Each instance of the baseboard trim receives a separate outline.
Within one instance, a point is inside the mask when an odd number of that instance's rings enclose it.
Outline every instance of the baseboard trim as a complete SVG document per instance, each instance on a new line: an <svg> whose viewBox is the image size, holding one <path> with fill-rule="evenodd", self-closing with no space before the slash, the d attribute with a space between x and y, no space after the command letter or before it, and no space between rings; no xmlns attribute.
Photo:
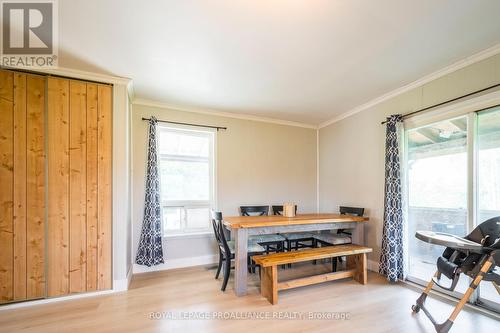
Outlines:
<svg viewBox="0 0 500 333"><path fill-rule="evenodd" d="M133 274L138 274L150 272L166 270L196 266L212 264L217 263L218 257L217 255L208 255L206 256L190 257L186 258L172 259L167 258L165 263L156 266L150 267L134 264L133 269Z"/></svg>
<svg viewBox="0 0 500 333"><path fill-rule="evenodd" d="M119 291L124 291L128 290L133 274L133 270L132 265L129 269L129 270L125 279L114 280L113 283L113 290L118 292Z"/></svg>
<svg viewBox="0 0 500 333"><path fill-rule="evenodd" d="M23 301L15 303L0 305L0 311L5 310L21 308L39 305L44 304L48 304L56 302L65 301L98 296L105 295L128 290L133 274L132 266L129 270L125 279L115 280L113 282L113 289L109 290L90 292L83 293L65 296L41 299Z"/></svg>
<svg viewBox="0 0 500 333"><path fill-rule="evenodd" d="M379 271L379 262L372 260L367 260L367 269L370 271L378 273Z"/></svg>
<svg viewBox="0 0 500 333"><path fill-rule="evenodd" d="M133 276L133 264L131 264L129 268L129 270L127 274L127 291L131 283Z"/></svg>
<svg viewBox="0 0 500 333"><path fill-rule="evenodd" d="M66 296L57 297L41 299L24 301L16 303L9 304L5 304L0 306L0 311L9 310L28 307L59 302L79 299L99 296L117 293L118 291L113 289L111 290L106 290L102 291L90 292Z"/></svg>

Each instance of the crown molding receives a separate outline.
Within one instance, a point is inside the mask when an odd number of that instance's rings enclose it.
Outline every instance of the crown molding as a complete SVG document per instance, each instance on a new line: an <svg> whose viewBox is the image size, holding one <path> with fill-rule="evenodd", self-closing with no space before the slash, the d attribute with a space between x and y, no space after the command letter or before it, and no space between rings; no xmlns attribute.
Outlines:
<svg viewBox="0 0 500 333"><path fill-rule="evenodd" d="M471 56L465 58L450 65L403 86L378 97L367 102L339 115L319 124L318 127L320 129L353 115L365 110L385 101L437 79L463 68L498 54L500 53L500 43L489 48L479 52Z"/></svg>
<svg viewBox="0 0 500 333"><path fill-rule="evenodd" d="M228 112L220 111L209 109L203 109L195 108L173 105L169 104L146 99L137 98L133 100L132 105L140 105L172 110L202 114L238 119L255 121L289 126L299 127L313 129L317 129L318 127L312 124L283 120L274 118L264 117L247 114L240 114L232 112Z"/></svg>
<svg viewBox="0 0 500 333"><path fill-rule="evenodd" d="M5 67L3 68L14 70L27 70L38 73L50 75L64 76L70 78L106 83L111 84L118 84L123 85L130 86L132 81L130 78L121 77L103 74L80 70L69 68L62 67L52 68L35 68L31 69L27 68Z"/></svg>
<svg viewBox="0 0 500 333"><path fill-rule="evenodd" d="M115 85L122 85L126 87L129 98L129 100L133 100L135 92L132 79L124 77L115 76L85 71L69 68L64 67L50 68L37 68L31 71L31 69L3 66L2 68L13 70L28 70L31 72L49 75L53 75L66 77L76 79L99 82L104 83Z"/></svg>

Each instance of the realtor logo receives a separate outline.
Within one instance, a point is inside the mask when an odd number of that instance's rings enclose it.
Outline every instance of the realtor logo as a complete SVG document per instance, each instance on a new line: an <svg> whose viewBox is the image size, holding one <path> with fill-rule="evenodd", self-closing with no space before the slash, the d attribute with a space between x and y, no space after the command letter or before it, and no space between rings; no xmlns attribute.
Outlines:
<svg viewBox="0 0 500 333"><path fill-rule="evenodd" d="M17 67L53 67L57 66L57 26L56 22L57 4L56 0L32 0L28 2L24 1L6 0L2 0L1 5L2 30L1 37L2 55L1 62L2 66Z"/></svg>

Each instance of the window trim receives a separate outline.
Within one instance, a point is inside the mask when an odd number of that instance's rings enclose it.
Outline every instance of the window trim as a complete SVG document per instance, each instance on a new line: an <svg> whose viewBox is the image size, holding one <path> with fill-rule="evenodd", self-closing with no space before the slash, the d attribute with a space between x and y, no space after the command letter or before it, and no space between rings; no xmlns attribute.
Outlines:
<svg viewBox="0 0 500 333"><path fill-rule="evenodd" d="M160 133L163 131L169 131L183 133L188 132L194 136L206 137L210 138L209 156L207 158L187 155L182 155L164 154L160 153L160 140L158 140L158 158L160 163L168 158L165 157L172 157L167 160L189 161L198 162L208 162L209 166L209 200L164 200L161 194L161 208L163 217L163 210L167 207L208 207L208 209L217 209L217 130L209 128L206 129L194 128L188 125L170 124L158 124L157 127ZM161 228L163 238L196 238L205 237L212 233L210 224L208 223L206 228L196 228L188 229L185 225L179 230L166 230L162 219Z"/></svg>

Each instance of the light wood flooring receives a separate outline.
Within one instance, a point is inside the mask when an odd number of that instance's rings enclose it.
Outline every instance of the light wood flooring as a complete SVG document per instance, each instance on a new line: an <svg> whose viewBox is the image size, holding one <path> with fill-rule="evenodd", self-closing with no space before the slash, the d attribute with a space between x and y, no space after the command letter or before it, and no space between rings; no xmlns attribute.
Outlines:
<svg viewBox="0 0 500 333"><path fill-rule="evenodd" d="M273 306L259 294L258 275L251 275L249 295L237 298L233 292L232 276L225 293L220 291L221 280L214 280L215 268L199 266L191 268L135 275L129 291L120 293L41 305L30 307L0 311L0 332L73 332L95 333L100 332L177 332L181 333L198 332L236 333L253 332L374 332L434 332L433 327L423 313L412 315L410 308L420 293L402 285L390 285L376 273L369 273L367 285L363 286L350 279L337 281L280 292L278 304ZM311 313L349 313L348 319L342 320L325 319L321 320L296 319L242 320L213 320L151 319L151 312L180 317L190 312L196 315L219 312L226 316L247 315L251 313L261 316L307 316ZM480 332L491 333L500 331L500 321L471 310L465 310L459 316L451 332ZM294 265L294 269L278 270L282 278L328 271L330 264L324 264L314 266L308 263ZM452 311L453 305L430 298L427 302L439 321L444 321Z"/></svg>

